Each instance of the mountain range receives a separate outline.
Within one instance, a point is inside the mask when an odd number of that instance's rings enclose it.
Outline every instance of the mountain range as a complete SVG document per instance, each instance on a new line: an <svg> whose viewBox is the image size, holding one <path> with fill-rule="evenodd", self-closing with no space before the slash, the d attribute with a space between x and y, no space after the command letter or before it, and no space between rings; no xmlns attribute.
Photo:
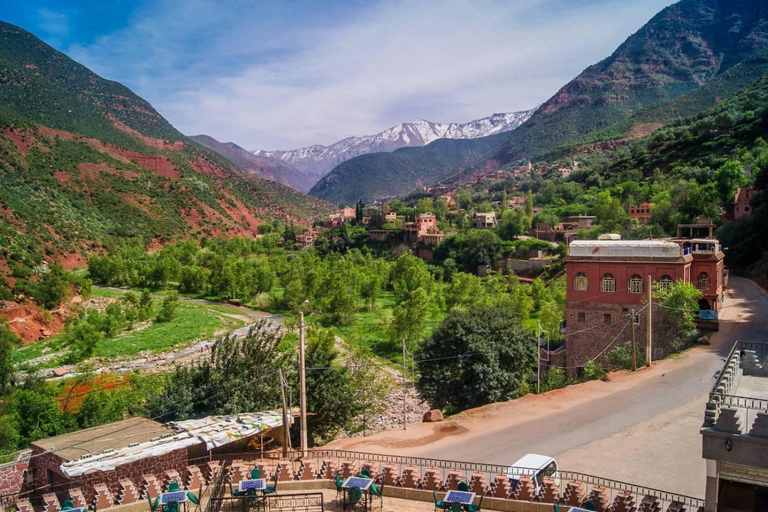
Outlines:
<svg viewBox="0 0 768 512"><path fill-rule="evenodd" d="M509 133L476 140L470 146L453 140L442 141L399 154L398 159L386 154L367 155L353 158L336 167L311 190L310 194L340 203L351 203L361 198L367 201L403 193L453 175L468 175L479 170L515 166L526 160L539 159L577 141L585 143L620 137L631 138L651 133L676 116L692 114L712 106L723 97L742 88L746 78L756 76L764 66L760 52L768 47L768 3L751 0L683 0L662 10L604 60L587 68L536 110L527 122ZM704 94L696 92L711 82L717 85ZM453 168L434 166L436 157Z"/></svg>
<svg viewBox="0 0 768 512"><path fill-rule="evenodd" d="M242 169L250 172L260 178L277 182L291 187L301 192L307 193L320 177L311 173L302 171L278 158L257 155L232 142L220 142L207 135L196 135L189 138L200 144L220 154Z"/></svg>
<svg viewBox="0 0 768 512"><path fill-rule="evenodd" d="M289 187L259 178L180 133L147 102L119 83L104 79L19 27L0 22L0 274L13 273L11 267L23 263L31 267L44 258L70 264L83 263L89 254L111 244L124 243L126 238L158 243L179 238L242 234L254 236L263 222L299 220L306 221L332 210L332 205L297 192Z"/></svg>
<svg viewBox="0 0 768 512"><path fill-rule="evenodd" d="M328 146L317 145L286 151L276 151L256 150L251 153L259 157L279 159L289 164L300 171L318 176L316 180L323 177L333 168L354 157L371 153L390 152L403 147L420 147L440 139L474 139L511 131L521 125L534 113L536 109L526 111L507 113L497 113L490 116L465 123L436 123L424 120L400 124L373 135L348 137Z"/></svg>

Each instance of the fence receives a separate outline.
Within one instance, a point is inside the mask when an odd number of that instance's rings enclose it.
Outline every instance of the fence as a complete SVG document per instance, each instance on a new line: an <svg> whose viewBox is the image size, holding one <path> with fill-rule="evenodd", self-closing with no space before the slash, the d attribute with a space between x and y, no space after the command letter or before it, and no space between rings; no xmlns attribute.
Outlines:
<svg viewBox="0 0 768 512"><path fill-rule="evenodd" d="M290 452L286 461L278 454L267 454L264 459L259 459L257 454L221 455L218 460L240 459L246 464L259 465L295 479L307 480L306 472L311 472L318 478L327 478L332 473L354 472L353 467L359 470L364 466L370 468L378 480L392 486L432 490L445 490L453 487L460 479L475 485L476 490L486 495L514 499L522 497L519 489L504 490L505 486L512 487L507 476L508 466L417 457L375 454L337 450L319 450L309 451L307 457L301 458L301 452ZM704 505L703 499L615 480L571 471L558 470L550 475L553 485L546 489L543 481L538 483L538 487L531 489L531 499L541 500L542 496L548 492L557 501L566 502L567 497L582 494L584 499L575 500L581 504L594 497L612 503L629 495L633 496L636 503L647 498L657 501L659 508L677 504L695 510ZM519 468L522 474L531 471L526 468Z"/></svg>

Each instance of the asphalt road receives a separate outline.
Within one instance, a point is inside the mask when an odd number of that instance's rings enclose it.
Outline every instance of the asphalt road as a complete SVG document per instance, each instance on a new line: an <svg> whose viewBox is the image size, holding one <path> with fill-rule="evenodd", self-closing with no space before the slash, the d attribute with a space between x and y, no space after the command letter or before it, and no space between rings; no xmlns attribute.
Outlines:
<svg viewBox="0 0 768 512"><path fill-rule="evenodd" d="M690 364L680 365L650 379L638 380L637 384L574 407L564 406L562 410L494 430L492 421L482 435L472 435L470 439L443 440L438 444L412 447L411 455L463 461L470 461L509 465L526 453L541 453L555 457L625 432L627 443L641 443L639 447L649 461L654 461L654 450L670 450L662 443L655 443L653 436L642 438L644 428L635 428L662 418L665 424L677 422L674 412L679 409L681 425L685 410L690 417L691 402L700 400L702 421L706 396L714 382L713 374L723 365L722 357L727 355L734 342L740 340L764 340L768 338L768 297L750 281L731 276L727 299L721 318L721 330L713 336L712 345L693 349L701 353L691 355ZM689 417L683 433L697 447L699 433L696 427L691 428ZM700 453L691 453L691 442L685 452L678 455L703 466ZM592 458L599 457L606 461L622 457L622 453L597 453L599 448L589 452ZM658 459L675 457L679 454L658 453ZM662 430L657 435L665 435Z"/></svg>

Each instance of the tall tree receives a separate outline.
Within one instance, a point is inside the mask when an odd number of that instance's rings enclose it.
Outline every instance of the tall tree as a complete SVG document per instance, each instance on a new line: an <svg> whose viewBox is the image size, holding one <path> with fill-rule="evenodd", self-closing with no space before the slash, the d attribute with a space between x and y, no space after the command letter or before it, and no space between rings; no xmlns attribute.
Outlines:
<svg viewBox="0 0 768 512"><path fill-rule="evenodd" d="M417 384L423 396L432 406L452 412L517 397L525 386L524 380L535 364L536 343L531 334L521 326L518 318L502 308L479 306L465 310L453 310L430 338L424 341L417 353L421 377Z"/></svg>

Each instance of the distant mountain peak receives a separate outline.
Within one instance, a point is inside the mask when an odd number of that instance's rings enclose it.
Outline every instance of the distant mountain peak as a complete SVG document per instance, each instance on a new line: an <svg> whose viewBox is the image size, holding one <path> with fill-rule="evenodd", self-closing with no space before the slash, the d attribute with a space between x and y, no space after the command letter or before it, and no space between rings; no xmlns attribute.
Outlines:
<svg viewBox="0 0 768 512"><path fill-rule="evenodd" d="M438 139L473 139L510 131L515 129L532 115L536 109L526 111L507 113L495 113L490 116L465 123L437 123L422 119L396 125L376 134L370 135L348 137L328 146L314 145L287 151L276 151L258 150L251 152L257 156L267 158L277 158L302 171L323 176L336 166L356 156L379 152L390 152L402 147L415 147L424 146Z"/></svg>

